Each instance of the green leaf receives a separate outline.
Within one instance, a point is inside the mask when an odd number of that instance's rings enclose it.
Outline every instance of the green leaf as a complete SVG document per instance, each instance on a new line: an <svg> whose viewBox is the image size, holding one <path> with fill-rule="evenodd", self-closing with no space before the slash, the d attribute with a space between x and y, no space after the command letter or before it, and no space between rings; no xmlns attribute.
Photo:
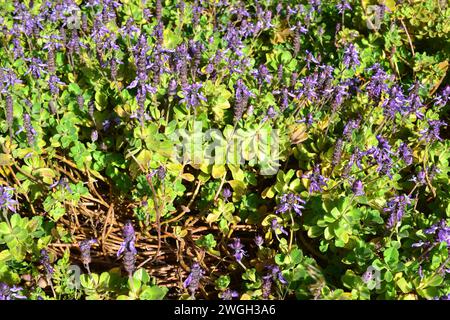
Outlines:
<svg viewBox="0 0 450 320"><path fill-rule="evenodd" d="M144 284L149 282L150 281L150 277L145 269L141 268L134 272L133 277L135 279L139 281Z"/></svg>
<svg viewBox="0 0 450 320"><path fill-rule="evenodd" d="M390 247L385 250L383 254L384 256L384 261L389 265L394 265L398 262L399 254L398 250L394 247Z"/></svg>
<svg viewBox="0 0 450 320"><path fill-rule="evenodd" d="M139 282L139 279L133 277L128 279L128 284L129 288L132 293L136 293L139 292L140 289L142 284L140 280Z"/></svg>
<svg viewBox="0 0 450 320"><path fill-rule="evenodd" d="M301 250L297 248L294 248L290 254L290 257L293 264L300 264L303 258L303 254Z"/></svg>
<svg viewBox="0 0 450 320"><path fill-rule="evenodd" d="M399 288L400 288L403 293L409 293L413 288L411 284L407 282L405 278L400 278L396 283Z"/></svg>
<svg viewBox="0 0 450 320"><path fill-rule="evenodd" d="M69 92L74 93L76 95L80 95L82 92L80 88L77 83L70 83L68 86Z"/></svg>
<svg viewBox="0 0 450 320"><path fill-rule="evenodd" d="M389 270L385 272L384 276L384 280L389 283L390 282L393 280L393 275Z"/></svg>
<svg viewBox="0 0 450 320"><path fill-rule="evenodd" d="M218 179L223 177L226 172L226 168L225 165L213 165L212 170L212 174L213 178Z"/></svg>
<svg viewBox="0 0 450 320"><path fill-rule="evenodd" d="M335 207L330 211L332 212L330 212L333 217L337 219L339 218L341 214L339 210L337 210L339 209Z"/></svg>
<svg viewBox="0 0 450 320"><path fill-rule="evenodd" d="M442 276L436 274L430 277L423 279L419 287L419 288L436 287L442 284L443 280L444 280Z"/></svg>
<svg viewBox="0 0 450 320"><path fill-rule="evenodd" d="M102 111L107 107L107 97L104 92L105 91L96 91L95 96L95 105L97 109L97 110Z"/></svg>
<svg viewBox="0 0 450 320"><path fill-rule="evenodd" d="M231 280L229 275L221 275L217 280L216 278L215 283L216 287L220 290L223 290L227 288L229 285Z"/></svg>
<svg viewBox="0 0 450 320"><path fill-rule="evenodd" d="M247 280L252 282L256 282L256 269L252 268L253 269L248 269L242 274L242 278L243 280Z"/></svg>
<svg viewBox="0 0 450 320"><path fill-rule="evenodd" d="M167 293L169 288L165 287L153 286L151 287L145 287L145 288L141 293L139 297L142 300L162 300Z"/></svg>
<svg viewBox="0 0 450 320"><path fill-rule="evenodd" d="M15 215L14 213L10 219L11 226L13 229L17 226L21 226L22 219L21 218L19 214L15 213Z"/></svg>
<svg viewBox="0 0 450 320"><path fill-rule="evenodd" d="M8 234L12 231L11 230L6 222L1 222L0 225L0 238L3 235Z"/></svg>

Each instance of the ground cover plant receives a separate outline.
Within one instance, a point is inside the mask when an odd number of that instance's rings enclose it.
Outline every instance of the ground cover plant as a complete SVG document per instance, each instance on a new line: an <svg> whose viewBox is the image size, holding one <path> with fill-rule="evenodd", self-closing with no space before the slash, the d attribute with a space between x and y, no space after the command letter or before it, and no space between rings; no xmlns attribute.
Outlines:
<svg viewBox="0 0 450 320"><path fill-rule="evenodd" d="M0 299L225 299L448 299L450 295L450 261L449 100L450 8L447 1L348 1L130 0L4 0L0 2L0 258Z"/></svg>

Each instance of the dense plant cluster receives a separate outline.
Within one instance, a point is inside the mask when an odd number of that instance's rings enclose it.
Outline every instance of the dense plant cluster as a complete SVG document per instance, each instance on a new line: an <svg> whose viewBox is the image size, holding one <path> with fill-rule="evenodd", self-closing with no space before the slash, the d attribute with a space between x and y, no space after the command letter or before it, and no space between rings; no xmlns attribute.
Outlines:
<svg viewBox="0 0 450 320"><path fill-rule="evenodd" d="M445 299L450 297L450 259L449 102L450 8L445 0L395 1L306 0L302 1L180 0L4 0L0 7L0 211L0 299Z"/></svg>

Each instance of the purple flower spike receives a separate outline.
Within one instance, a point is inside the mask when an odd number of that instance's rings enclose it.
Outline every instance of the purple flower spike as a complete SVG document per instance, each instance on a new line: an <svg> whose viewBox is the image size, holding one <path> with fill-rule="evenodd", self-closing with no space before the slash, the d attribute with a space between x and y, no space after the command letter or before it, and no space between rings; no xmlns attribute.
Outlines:
<svg viewBox="0 0 450 320"><path fill-rule="evenodd" d="M191 294L191 297L194 298L195 293L198 289L200 282L204 275L204 272L198 263L194 263L192 266L191 271L187 279L184 281L183 286L184 288L188 288Z"/></svg>
<svg viewBox="0 0 450 320"><path fill-rule="evenodd" d="M131 222L132 221L127 221L124 226L123 230L123 234L124 240L121 245L117 253L118 258L124 252L124 264L125 270L129 273L130 277L134 270L135 266L134 267L135 261L135 256L137 253L135 246L135 242L136 238L135 231Z"/></svg>
<svg viewBox="0 0 450 320"><path fill-rule="evenodd" d="M353 183L352 188L352 192L353 192L355 196L361 196L365 195L364 188L363 184L361 180L357 180Z"/></svg>
<svg viewBox="0 0 450 320"><path fill-rule="evenodd" d="M276 213L282 213L287 212L292 210L298 214L299 216L303 215L301 210L305 208L301 205L306 203L305 201L298 196L292 193L287 193L289 194L285 194L281 197L280 204L275 212Z"/></svg>
<svg viewBox="0 0 450 320"><path fill-rule="evenodd" d="M233 298L235 298L239 297L239 296L238 292L228 289L223 292L219 294L219 297L223 300L233 300Z"/></svg>
<svg viewBox="0 0 450 320"><path fill-rule="evenodd" d="M234 242L228 246L234 250L234 254L233 255L239 263L246 254L246 251L242 248L244 248L244 245L241 243L239 238L235 238Z"/></svg>
<svg viewBox="0 0 450 320"><path fill-rule="evenodd" d="M183 88L183 92L184 98L179 102L183 102L186 103L187 108L194 108L200 106L202 100L206 102L207 100L198 90L202 87L202 83L194 83L192 84L187 86Z"/></svg>
<svg viewBox="0 0 450 320"><path fill-rule="evenodd" d="M407 165L411 165L413 161L413 157L411 149L408 146L404 141L400 146L399 149L399 154L401 158L405 163Z"/></svg>
<svg viewBox="0 0 450 320"><path fill-rule="evenodd" d="M228 200L232 195L232 193L230 189L226 187L225 189L224 187L222 194L225 200L225 201L229 201Z"/></svg>
<svg viewBox="0 0 450 320"><path fill-rule="evenodd" d="M257 235L254 240L255 244L260 248L264 243L264 240L262 236L258 235Z"/></svg>
<svg viewBox="0 0 450 320"><path fill-rule="evenodd" d="M344 52L343 63L346 68L348 68L351 66L353 66L353 68L360 65L360 63L358 53L358 52L355 47L351 42L346 48Z"/></svg>
<svg viewBox="0 0 450 320"><path fill-rule="evenodd" d="M87 240L84 240L79 243L79 247L81 252L81 259L84 265L89 272L89 265L91 261L91 256L90 251L91 247L93 244L97 244L99 242L95 239L91 239Z"/></svg>
<svg viewBox="0 0 450 320"><path fill-rule="evenodd" d="M273 219L271 222L271 227L273 231L277 232L277 231L282 233L286 235L288 235L288 233L284 228L284 227L279 224L277 219Z"/></svg>
<svg viewBox="0 0 450 320"><path fill-rule="evenodd" d="M0 300L19 300L26 299L28 298L24 296L19 293L23 289L20 287L14 286L10 287L5 283L1 282L0 285Z"/></svg>
<svg viewBox="0 0 450 320"><path fill-rule="evenodd" d="M40 262L44 267L45 270L48 277L50 277L53 275L54 271L53 267L51 266L50 261L47 250L43 249L40 252L41 257L40 258Z"/></svg>
<svg viewBox="0 0 450 320"><path fill-rule="evenodd" d="M387 225L387 229L391 229L397 226L401 221L404 215L407 205L411 204L411 202L410 198L406 195L399 195L401 196L396 196L388 201L386 208L384 208L384 211L389 213L391 214L388 220Z"/></svg>
<svg viewBox="0 0 450 320"><path fill-rule="evenodd" d="M3 210L9 210L13 212L17 212L15 207L18 203L17 201L13 199L13 195L12 191L15 189L9 187L1 186L0 187L0 209Z"/></svg>
<svg viewBox="0 0 450 320"><path fill-rule="evenodd" d="M442 126L446 126L447 124L446 122L438 120L428 120L428 127L420 132L422 136L421 138L426 141L426 142L431 143L435 141L442 141L442 138L439 136L440 132L440 127Z"/></svg>
<svg viewBox="0 0 450 320"><path fill-rule="evenodd" d="M338 8L339 14L345 13L344 12L347 10L352 10L352 8L347 0L341 0L336 6L337 10Z"/></svg>
<svg viewBox="0 0 450 320"><path fill-rule="evenodd" d="M314 192L321 192L323 191L323 187L327 186L326 182L328 179L321 175L321 173L319 165L315 165L312 172L308 174L303 176L305 178L310 180L310 184L309 191L310 194Z"/></svg>

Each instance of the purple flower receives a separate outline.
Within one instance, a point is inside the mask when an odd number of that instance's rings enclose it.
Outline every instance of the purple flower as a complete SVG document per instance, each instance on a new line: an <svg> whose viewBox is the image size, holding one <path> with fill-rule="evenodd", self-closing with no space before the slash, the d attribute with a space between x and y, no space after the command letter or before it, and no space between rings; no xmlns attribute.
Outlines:
<svg viewBox="0 0 450 320"><path fill-rule="evenodd" d="M262 290L262 298L266 300L267 299L268 299L271 293L272 287L272 274L271 276L270 274L263 277L263 282L261 290Z"/></svg>
<svg viewBox="0 0 450 320"><path fill-rule="evenodd" d="M241 36L238 31L233 25L229 24L226 30L228 31L225 34L223 39L227 42L227 48L231 50L236 56L241 57L242 57L243 53L242 50L244 47Z"/></svg>
<svg viewBox="0 0 450 320"><path fill-rule="evenodd" d="M188 278L184 281L183 286L184 288L188 288L191 293L191 297L193 298L195 294L195 293L198 289L200 282L204 275L204 271L203 271L198 263L194 263L192 266L190 274L189 273Z"/></svg>
<svg viewBox="0 0 450 320"><path fill-rule="evenodd" d="M143 115L145 106L144 105L147 93L151 93L152 94L156 93L156 88L152 87L148 82L148 71L151 67L147 53L149 51L149 47L147 43L147 39L142 33L139 38L138 43L133 47L133 51L135 58L136 70L136 76L135 80L131 82L127 88L131 88L138 87L136 99L140 108L139 110L141 125L143 125L144 119Z"/></svg>
<svg viewBox="0 0 450 320"><path fill-rule="evenodd" d="M73 30L72 33L71 37L66 46L68 53L72 54L75 53L79 54L80 52L80 48L87 48L87 47L80 39L76 30Z"/></svg>
<svg viewBox="0 0 450 320"><path fill-rule="evenodd" d="M49 88L51 93L54 95L58 95L59 93L59 89L58 85L64 85L64 83L60 81L59 77L58 77L55 75L51 75L48 81Z"/></svg>
<svg viewBox="0 0 450 320"><path fill-rule="evenodd" d="M45 69L45 65L42 61L41 59L33 57L34 58L28 59L24 59L29 62L30 62L29 69L24 75L26 75L29 73L31 73L34 78L37 79L41 78L41 74L46 72Z"/></svg>
<svg viewBox="0 0 450 320"><path fill-rule="evenodd" d="M26 299L28 298L24 296L19 293L19 292L23 290L21 287L14 286L10 287L6 283L0 282L0 300L17 300Z"/></svg>
<svg viewBox="0 0 450 320"><path fill-rule="evenodd" d="M362 165L361 162L363 158L364 155L366 155L366 153L361 151L358 147L356 147L351 156L346 166L345 165L343 176L346 178L353 167L354 164L356 164L359 169L362 169Z"/></svg>
<svg viewBox="0 0 450 320"><path fill-rule="evenodd" d="M240 297L239 296L238 292L228 289L223 292L219 294L219 297L223 300L232 300L234 298Z"/></svg>
<svg viewBox="0 0 450 320"><path fill-rule="evenodd" d="M413 176L410 180L410 181L414 182L418 185L423 185L427 184L426 179L426 174L425 170L422 170L418 172L417 175Z"/></svg>
<svg viewBox="0 0 450 320"><path fill-rule="evenodd" d="M429 248L430 246L445 242L448 248L450 248L450 227L445 219L441 219L438 223L434 224L429 228L424 230L424 233L428 235L434 235L434 241L430 242L431 241L422 241L422 240L418 242L413 244L412 247L427 247Z"/></svg>
<svg viewBox="0 0 450 320"><path fill-rule="evenodd" d="M119 32L122 36L123 37L133 37L133 35L139 33L140 31L140 30L135 24L133 18L128 18L125 24L122 28L120 28Z"/></svg>
<svg viewBox="0 0 450 320"><path fill-rule="evenodd" d="M163 180L165 179L166 175L166 170L163 166L159 166L157 170L157 175L158 179L162 181Z"/></svg>
<svg viewBox="0 0 450 320"><path fill-rule="evenodd" d="M135 235L135 231L131 222L132 221L127 221L124 226L123 230L123 234L124 240L122 243L120 248L117 253L117 256L120 256L126 249L135 253L136 254L137 252L134 245L135 245L136 236Z"/></svg>
<svg viewBox="0 0 450 320"><path fill-rule="evenodd" d="M289 102L291 97L295 97L295 95L291 93L287 87L284 87L280 90L276 90L272 92L277 95L281 95L281 102L280 109L283 113L289 106Z"/></svg>
<svg viewBox="0 0 450 320"><path fill-rule="evenodd" d="M334 100L332 103L332 112L335 112L342 104L344 102L346 97L349 96L349 87L346 83L342 82L334 88Z"/></svg>
<svg viewBox="0 0 450 320"><path fill-rule="evenodd" d="M158 168L151 171L147 176L147 178L151 178L156 175L157 176L159 180L163 181L166 175L166 170L163 166L159 166Z"/></svg>
<svg viewBox="0 0 450 320"><path fill-rule="evenodd" d="M299 99L303 97L307 100L312 101L316 100L318 97L317 89L318 81L318 77L317 73L314 73L303 78L299 81L301 85L301 87L296 91L297 95L297 99Z"/></svg>
<svg viewBox="0 0 450 320"><path fill-rule="evenodd" d="M388 117L393 118L397 112L403 115L407 115L410 111L407 105L407 100L404 95L402 90L399 85L394 85L389 91L389 98L383 101L384 114Z"/></svg>
<svg viewBox="0 0 450 320"><path fill-rule="evenodd" d="M338 139L335 145L332 161L331 163L333 167L336 167L340 162L342 154L343 146L343 141L342 139Z"/></svg>
<svg viewBox="0 0 450 320"><path fill-rule="evenodd" d="M358 52L355 46L351 43L345 48L344 52L343 63L346 68L348 68L351 66L355 67L360 65L359 57Z"/></svg>
<svg viewBox="0 0 450 320"><path fill-rule="evenodd" d="M244 245L241 243L239 238L235 238L234 242L228 246L235 251L233 255L239 263L246 254L246 251L242 248L244 248Z"/></svg>
<svg viewBox="0 0 450 320"><path fill-rule="evenodd" d="M353 183L352 188L352 192L353 192L355 196L361 196L365 195L364 188L363 184L361 180L357 180Z"/></svg>
<svg viewBox="0 0 450 320"><path fill-rule="evenodd" d="M277 112L275 110L273 106L270 106L267 110L267 112L265 116L262 120L262 122L264 122L268 120L268 119L272 119L276 117L277 116Z"/></svg>
<svg viewBox="0 0 450 320"><path fill-rule="evenodd" d="M15 207L18 203L17 201L13 199L13 192L11 192L15 189L5 186L0 186L0 209L3 210L9 210L13 212L17 212Z"/></svg>
<svg viewBox="0 0 450 320"><path fill-rule="evenodd" d="M431 243L428 242L420 241L416 243L414 243L410 246L414 247L418 247L427 246Z"/></svg>
<svg viewBox="0 0 450 320"><path fill-rule="evenodd" d="M93 130L91 133L91 140L92 142L96 142L98 139L98 132L97 130Z"/></svg>
<svg viewBox="0 0 450 320"><path fill-rule="evenodd" d="M4 68L0 68L0 92L3 93L8 93L8 89L11 87L14 87L15 84L19 84L23 82L19 79L18 79L15 73L12 69Z"/></svg>
<svg viewBox="0 0 450 320"><path fill-rule="evenodd" d="M321 192L323 191L323 187L327 186L326 180L327 181L328 179L321 175L320 166L316 164L311 172L305 175L303 175L303 177L310 180L309 193L317 192Z"/></svg>
<svg viewBox="0 0 450 320"><path fill-rule="evenodd" d="M261 290L262 290L262 298L264 299L268 299L271 293L273 281L274 282L278 280L282 285L287 285L288 283L284 277L283 277L281 272L278 266L270 266L266 268L270 270L269 271L267 275L263 277L263 282Z"/></svg>
<svg viewBox="0 0 450 320"><path fill-rule="evenodd" d="M319 62L313 55L310 51L306 50L305 49L306 54L305 59L307 68L310 69L310 66L311 62L317 64L319 64Z"/></svg>
<svg viewBox="0 0 450 320"><path fill-rule="evenodd" d="M305 123L308 127L312 125L314 122L314 118L312 114L310 113L309 112L306 116L299 120L296 120L297 123Z"/></svg>
<svg viewBox="0 0 450 320"><path fill-rule="evenodd" d="M264 243L264 240L262 236L258 235L257 235L254 240L255 244L260 248Z"/></svg>
<svg viewBox="0 0 450 320"><path fill-rule="evenodd" d="M416 115L418 119L422 120L424 116L424 115L419 109L423 107L423 104L421 99L419 95L419 90L422 86L423 87L420 83L421 82L415 82L409 89L409 95L407 99L409 104L409 112L414 112Z"/></svg>
<svg viewBox="0 0 450 320"><path fill-rule="evenodd" d="M199 83L194 83L192 84L187 86L183 88L183 99L179 102L183 102L186 103L187 108L194 108L200 106L201 102L200 103L201 100L206 102L207 100L199 91L203 84Z"/></svg>
<svg viewBox="0 0 450 320"><path fill-rule="evenodd" d="M232 193L230 189L226 187L225 189L224 187L222 194L226 202L227 200L228 202L228 197L229 199L232 195Z"/></svg>
<svg viewBox="0 0 450 320"><path fill-rule="evenodd" d="M441 94L436 96L435 100L435 104L440 107L444 107L448 102L450 99L450 85L448 85L442 90Z"/></svg>
<svg viewBox="0 0 450 320"><path fill-rule="evenodd" d="M424 276L422 266L420 265L418 269L418 273L421 279L423 279Z"/></svg>
<svg viewBox="0 0 450 320"><path fill-rule="evenodd" d="M393 153L389 144L387 140L378 134L377 138L378 142L378 146L370 148L365 154L372 156L375 162L378 166L377 171L387 175L389 177L391 177L391 170L393 165L393 161L391 157Z"/></svg>
<svg viewBox="0 0 450 320"><path fill-rule="evenodd" d="M13 45L13 53L14 59L24 58L24 53L22 45L19 39L15 37L11 39L11 41Z"/></svg>
<svg viewBox="0 0 450 320"><path fill-rule="evenodd" d="M43 265L45 270L48 277L50 277L53 275L54 271L53 267L51 266L47 250L43 249L40 252L40 261L41 265Z"/></svg>
<svg viewBox="0 0 450 320"><path fill-rule="evenodd" d="M369 269L368 271L367 269L367 271L363 273L362 278L363 282L367 284L368 283L373 279L374 275L373 271Z"/></svg>
<svg viewBox="0 0 450 320"><path fill-rule="evenodd" d="M283 234L288 235L288 233L284 228L284 227L279 224L278 220L274 218L271 222L271 229L277 234L278 232Z"/></svg>
<svg viewBox="0 0 450 320"><path fill-rule="evenodd" d="M398 151L400 156L406 164L407 165L411 165L413 161L413 157L411 149L408 147L407 143L403 142L402 143L400 146Z"/></svg>
<svg viewBox="0 0 450 320"><path fill-rule="evenodd" d="M173 77L169 82L168 88L168 92L169 96L175 96L177 92L178 83L177 82Z"/></svg>
<svg viewBox="0 0 450 320"><path fill-rule="evenodd" d="M373 74L369 83L366 88L369 95L373 100L378 101L383 93L387 91L388 89L387 81L389 77L386 73L381 67L379 63L377 63L367 70L373 72Z"/></svg>
<svg viewBox="0 0 450 320"><path fill-rule="evenodd" d="M93 244L97 244L99 242L95 239L91 239L87 240L84 240L79 243L79 247L81 252L81 258L82 262L88 271L89 271L89 265L91 262L91 256L90 251L91 247Z"/></svg>
<svg viewBox="0 0 450 320"><path fill-rule="evenodd" d="M55 180L55 182L49 186L49 189L56 188L54 187L61 186L63 188L65 188L68 192L73 193L73 192L70 187L68 183L68 181L66 177L62 177L58 180Z"/></svg>
<svg viewBox="0 0 450 320"><path fill-rule="evenodd" d="M431 234L435 235L435 243L440 243L445 242L449 248L450 246L450 228L445 219L443 219L437 223L433 225L429 228L424 230L425 235L426 234Z"/></svg>
<svg viewBox="0 0 450 320"><path fill-rule="evenodd" d="M272 274L272 278L278 280L281 284L286 285L288 284L287 280L284 278L280 269L278 266L274 265L274 266L269 267L269 271L270 270Z"/></svg>
<svg viewBox="0 0 450 320"><path fill-rule="evenodd" d="M23 116L24 127L26 132L27 141L30 146L34 145L36 134L37 136L37 133L33 127L31 123L31 119L29 114L28 113L24 113Z"/></svg>
<svg viewBox="0 0 450 320"><path fill-rule="evenodd" d="M137 253L135 246L135 242L136 238L134 229L131 221L127 221L124 226L123 230L123 234L124 240L121 245L117 253L118 258L124 252L124 256L123 258L125 270L129 273L130 277L133 272L135 267L135 256Z"/></svg>
<svg viewBox="0 0 450 320"><path fill-rule="evenodd" d="M253 72L254 77L255 76L257 80L259 85L261 85L265 82L268 84L270 84L272 79L272 76L269 71L265 64L261 64L258 69Z"/></svg>
<svg viewBox="0 0 450 320"><path fill-rule="evenodd" d="M241 118L247 106L249 98L255 96L248 88L244 83L242 79L238 79L234 87L235 89L235 103L234 116L234 120L237 121Z"/></svg>
<svg viewBox="0 0 450 320"><path fill-rule="evenodd" d="M446 126L447 124L446 122L439 120L428 120L428 127L425 129L420 131L421 137L421 139L425 140L426 142L431 143L435 141L442 141L442 138L439 136L440 132L440 127L442 126Z"/></svg>
<svg viewBox="0 0 450 320"><path fill-rule="evenodd" d="M286 193L288 194L283 194L283 195L280 200L280 203L275 212L276 213L282 213L287 212L292 210L298 214L299 216L303 215L301 210L305 208L302 205L306 203L303 199L299 198L301 197L292 193Z"/></svg>
<svg viewBox="0 0 450 320"><path fill-rule="evenodd" d="M406 195L399 195L401 196L396 196L390 199L387 203L386 207L384 208L384 212L390 213L390 216L387 223L387 229L391 229L397 226L401 221L404 215L407 205L411 204L411 202L410 198Z"/></svg>
<svg viewBox="0 0 450 320"><path fill-rule="evenodd" d="M336 7L339 11L339 14L341 14L345 12L347 10L352 10L352 8L347 0L341 0L336 6Z"/></svg>

